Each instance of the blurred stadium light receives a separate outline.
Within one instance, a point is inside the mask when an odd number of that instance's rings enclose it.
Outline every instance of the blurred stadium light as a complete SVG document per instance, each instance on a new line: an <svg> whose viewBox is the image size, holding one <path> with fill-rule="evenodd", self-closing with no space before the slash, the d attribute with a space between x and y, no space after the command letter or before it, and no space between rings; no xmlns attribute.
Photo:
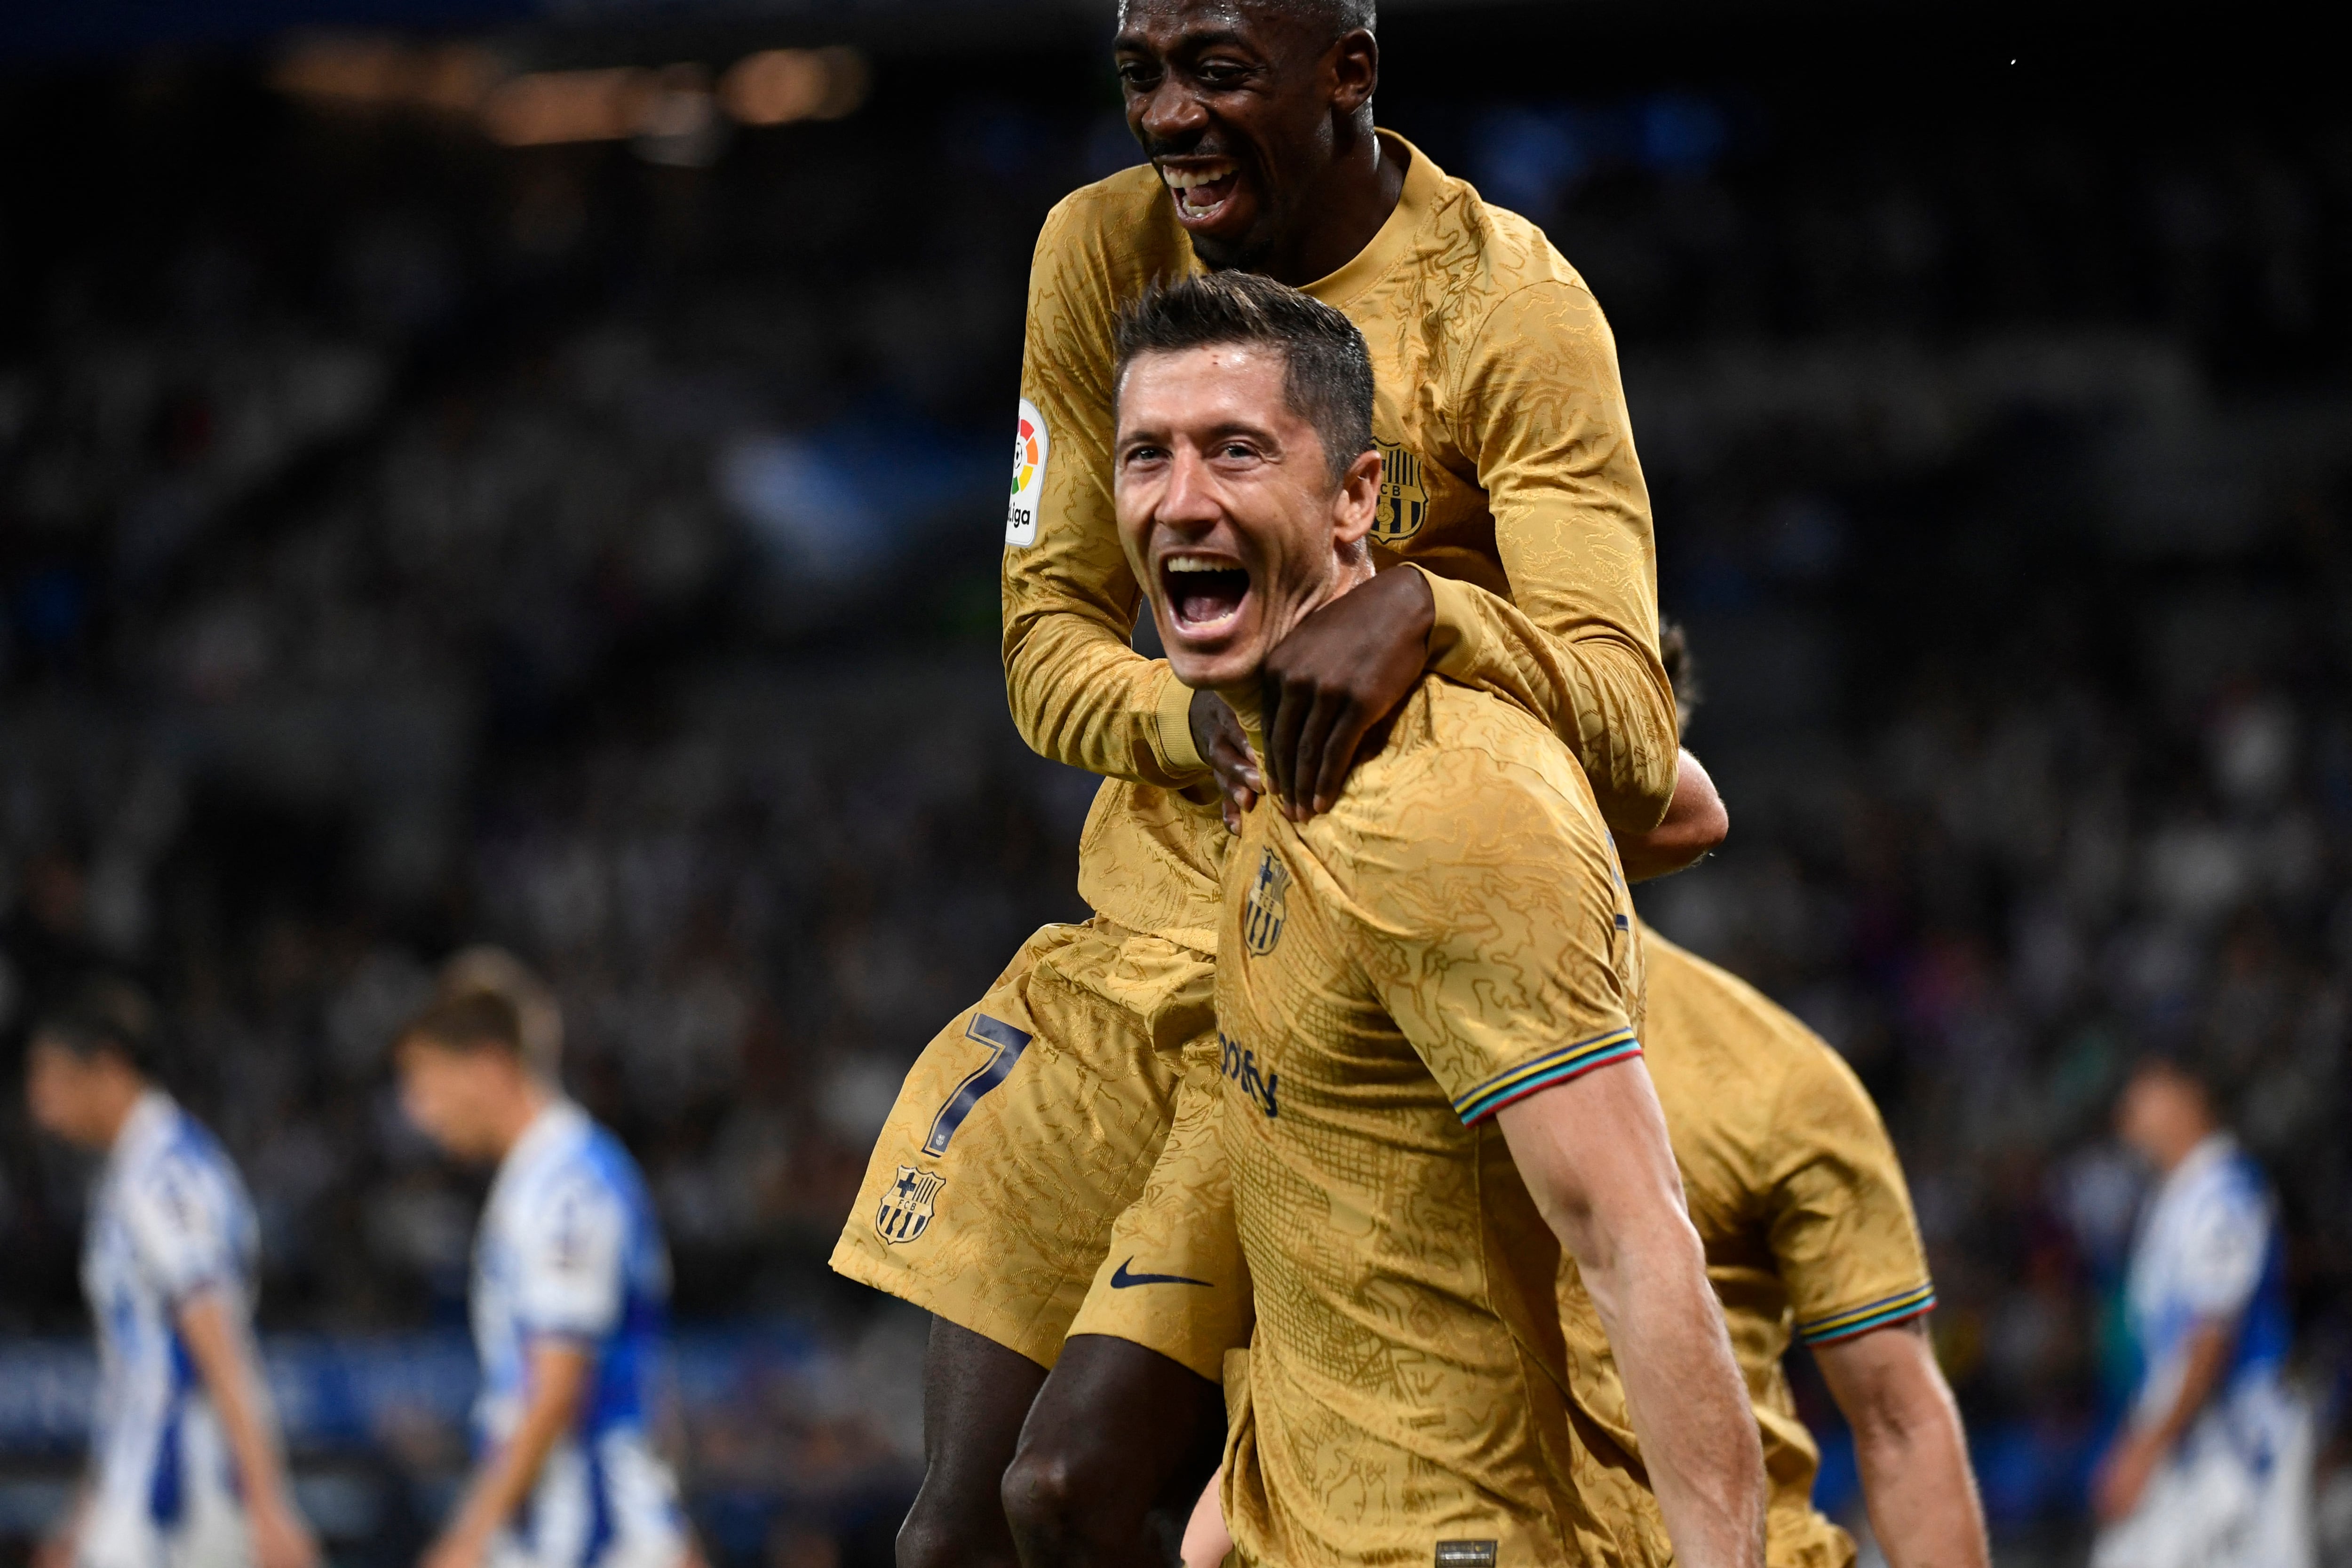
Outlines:
<svg viewBox="0 0 2352 1568"><path fill-rule="evenodd" d="M297 38L272 66L269 79L278 90L327 111L369 114L399 113L476 120L493 141L515 147L635 140L657 162L697 163L714 156L724 138L720 114L742 125L767 127L804 120L837 120L856 110L865 98L871 75L862 55L847 47L765 49L746 55L728 65L714 91L710 68L693 61L654 68L623 66L584 69L518 71L499 50L472 43L411 43L389 35L325 35Z"/></svg>

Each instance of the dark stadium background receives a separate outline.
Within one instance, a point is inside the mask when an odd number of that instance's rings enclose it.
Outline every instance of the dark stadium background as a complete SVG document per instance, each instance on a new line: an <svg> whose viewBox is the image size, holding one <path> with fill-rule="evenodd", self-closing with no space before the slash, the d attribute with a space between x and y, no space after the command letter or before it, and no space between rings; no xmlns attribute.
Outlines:
<svg viewBox="0 0 2352 1568"><path fill-rule="evenodd" d="M1003 711L993 573L1029 245L1054 198L1134 158L1115 114L1100 6L564 4L163 6L116 0L0 21L0 1561L20 1561L74 1466L89 1374L74 1270L83 1168L28 1137L16 1085L26 1009L93 956L141 972L169 1005L176 1088L226 1139L257 1193L268 1237L264 1322L310 1508L347 1563L409 1562L463 1460L465 1247L479 1188L430 1159L389 1101L383 1049L437 957L463 939L504 940L552 971L569 1009L571 1087L636 1150L657 1192L677 1264L683 1451L698 1520L725 1563L881 1564L914 1473L920 1322L829 1277L822 1261L903 1065L1040 921L1068 917L1087 780L1027 754ZM1381 120L1551 232L1613 319L1657 518L1664 605L1689 625L1707 691L1693 736L1734 810L1722 856L1644 896L1662 928L1763 984L1843 1051L1879 1098L1906 1160L1942 1294L1936 1341L1966 1410L2004 1564L2078 1561L2085 1472L2126 1379L2116 1292L2139 1176L2104 1134L2120 1067L2151 1042L2201 1052L2285 1200L2304 1371L2336 1418L2352 1361L2352 110L2320 55L2263 13L1558 6L1391 5ZM420 62L484 72L698 66L660 79L687 99L739 57L772 47L844 47L838 118L565 146L501 147ZM2326 1561L2352 1563L2352 1448L2322 1459ZM391 102L320 96L320 61L393 60ZM1857 1506L1833 1408L1806 1382L1833 1512Z"/></svg>

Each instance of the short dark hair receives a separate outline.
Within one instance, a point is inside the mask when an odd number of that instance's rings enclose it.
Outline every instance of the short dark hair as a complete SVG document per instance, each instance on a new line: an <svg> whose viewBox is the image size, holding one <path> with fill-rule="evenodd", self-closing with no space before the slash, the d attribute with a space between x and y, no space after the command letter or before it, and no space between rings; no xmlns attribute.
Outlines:
<svg viewBox="0 0 2352 1568"><path fill-rule="evenodd" d="M1369 351L1361 333L1343 313L1294 288L1256 274L1231 271L1192 276L1154 285L1121 314L1115 329L1115 398L1133 361L1141 354L1175 352L1225 344L1262 345L1280 351L1284 361L1286 405L1316 428L1335 486L1356 459L1374 447L1371 426L1375 383Z"/></svg>
<svg viewBox="0 0 2352 1568"><path fill-rule="evenodd" d="M1310 27L1326 42L1334 42L1357 29L1377 32L1377 12L1375 0L1271 0L1275 7L1290 15Z"/></svg>
<svg viewBox="0 0 2352 1568"><path fill-rule="evenodd" d="M1377 33L1377 11L1375 0L1251 0L1257 7L1288 16L1312 31L1323 44L1332 43L1358 29ZM1137 0L1122 0L1118 9L1122 17Z"/></svg>
<svg viewBox="0 0 2352 1568"><path fill-rule="evenodd" d="M85 978L62 1003L44 1011L36 1020L31 1038L41 1043L57 1046L85 1061L111 1053L143 1077L155 1077L161 1065L155 1009L144 991L134 983L116 976L103 975Z"/></svg>
<svg viewBox="0 0 2352 1568"><path fill-rule="evenodd" d="M1678 622L1662 620L1660 632L1660 659L1675 701L1678 730L1686 728L1695 709L1704 699L1705 693L1696 659L1691 649L1685 628Z"/></svg>
<svg viewBox="0 0 2352 1568"><path fill-rule="evenodd" d="M470 1052L484 1050L499 1050L521 1061L524 1055L521 1019L516 1005L507 998L487 988L466 991L438 999L411 1020L399 1035L399 1044L417 1040L445 1050Z"/></svg>
<svg viewBox="0 0 2352 1568"><path fill-rule="evenodd" d="M2168 1077L2197 1092L2210 1114L2219 1117L2224 1105L2228 1083L2210 1058L2186 1040L2145 1044L2133 1058L2125 1075L2126 1083L2145 1076Z"/></svg>

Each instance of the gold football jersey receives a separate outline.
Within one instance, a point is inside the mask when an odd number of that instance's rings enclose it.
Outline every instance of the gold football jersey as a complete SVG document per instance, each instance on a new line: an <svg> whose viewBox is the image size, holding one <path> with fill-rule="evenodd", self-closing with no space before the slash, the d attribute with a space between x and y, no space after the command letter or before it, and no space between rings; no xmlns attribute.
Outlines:
<svg viewBox="0 0 2352 1568"><path fill-rule="evenodd" d="M1573 1399L1558 1294L1562 1256L1491 1117L1512 1101L1638 1056L1643 963L1629 896L1608 831L1579 765L1538 720L1496 696L1431 675L1400 710L1382 751L1363 762L1336 810L1299 825L1265 803L1249 812L1226 865L1216 997L1226 1087L1223 1135L1257 1316L1229 1442L1223 1507L1244 1562L1297 1567L1381 1563L1513 1565L1649 1563L1663 1553L1654 1511L1620 1449Z"/></svg>
<svg viewBox="0 0 2352 1568"><path fill-rule="evenodd" d="M1465 683L1503 691L1548 721L1581 760L1612 827L1647 830L1672 795L1676 755L1673 698L1658 658L1654 560L1648 497L1631 435L1611 330L1582 280L1531 223L1489 204L1400 138L1382 132L1389 155L1408 161L1399 204L1360 255L1307 291L1349 314L1367 337L1379 386L1373 423L1385 465L1375 536L1384 563L1407 560L1434 574L1433 668ZM1003 652L1011 706L1021 732L1044 755L1107 777L1081 841L1080 892L1097 913L1213 953L1223 831L1186 722L1192 694L1129 645L1141 599L1116 537L1111 485L1113 322L1150 283L1199 268L1164 187L1148 165L1112 176L1067 196L1045 220L1033 262L1003 586Z"/></svg>
<svg viewBox="0 0 2352 1568"><path fill-rule="evenodd" d="M1873 1103L1848 1066L1810 1030L1743 981L1643 928L1648 999L1642 1040L1727 1326L1760 1425L1769 1489L1769 1561L1776 1568L1831 1568L1854 1561L1852 1540L1810 1506L1819 1452L1795 1410L1780 1359L1794 1337L1826 1343L1922 1314L1935 1299L1900 1164ZM1607 1339L1570 1266L1567 1330L1579 1398L1629 1451L1636 1447Z"/></svg>

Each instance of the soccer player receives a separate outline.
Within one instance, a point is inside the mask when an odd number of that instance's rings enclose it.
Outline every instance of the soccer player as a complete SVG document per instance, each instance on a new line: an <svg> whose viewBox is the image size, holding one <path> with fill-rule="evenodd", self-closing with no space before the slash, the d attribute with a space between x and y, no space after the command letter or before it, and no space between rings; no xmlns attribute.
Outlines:
<svg viewBox="0 0 2352 1568"><path fill-rule="evenodd" d="M1855 1561L1853 1542L1810 1504L1819 1452L1796 1415L1780 1360L1793 1336L1806 1341L1855 1434L1865 1499L1881 1551L1893 1568L1987 1568L1990 1552L1958 1412L1922 1329L1935 1297L1897 1157L1868 1094L1839 1057L1796 1019L1735 977L1641 926L1648 1004L1641 1038L1690 1206L1759 1423L1769 1487L1767 1559L1775 1568L1837 1568ZM1628 1452L1639 1452L1604 1333L1580 1287L1571 1283L1564 1320L1579 1400ZM1214 1565L1230 1547L1213 1498L1204 1497L1182 1552L1188 1565ZM1684 718L1696 694L1681 631L1668 626L1661 647Z"/></svg>
<svg viewBox="0 0 2352 1568"><path fill-rule="evenodd" d="M2152 1056L2133 1071L2117 1105L2116 1130L2158 1172L2159 1183L2141 1220L2126 1291L2128 1321L2141 1353L2143 1374L2125 1427L2100 1468L2093 1498L2103 1526L2092 1554L2093 1568L2307 1568L2314 1560L2312 1502L2313 1432L2310 1413L2282 1376L2291 1335L2275 1202L2262 1174L2218 1122L2208 1085L2184 1062Z"/></svg>
<svg viewBox="0 0 2352 1568"><path fill-rule="evenodd" d="M518 966L488 963L478 950L451 966L439 999L405 1029L394 1048L404 1106L413 1122L453 1157L498 1165L476 1248L471 1316L485 1383L475 1412L484 1457L457 1511L425 1560L428 1568L678 1568L694 1555L671 1474L651 1443L668 1289L668 1260L639 1169L619 1143L554 1087L552 1004Z"/></svg>
<svg viewBox="0 0 2352 1568"><path fill-rule="evenodd" d="M216 1141L157 1085L153 1073L154 1021L147 998L121 981L96 980L33 1028L26 1066L30 1118L46 1133L107 1156L89 1205L81 1275L99 1336L100 1378L90 1469L68 1516L39 1556L47 1568L313 1568L318 1549L291 1500L270 1401L255 1357L251 1331L258 1230L243 1182Z"/></svg>
<svg viewBox="0 0 2352 1568"><path fill-rule="evenodd" d="M1496 208L1370 119L1380 59L1367 0L1132 0L1122 8L1116 51L1130 123L1151 162L1067 197L1047 219L1033 265L1003 582L1005 667L1015 723L1039 751L1108 778L1081 841L1080 888L1095 916L1034 936L986 995L937 1036L909 1073L834 1256L835 1268L935 1314L926 1372L926 1478L899 1542L906 1568L1009 1563L1014 1552L999 1490L1048 1368L1068 1367L1068 1420L1108 1408L1152 1412L1123 1444L1174 1459L1223 1427L1215 1370L1248 1297L1239 1279L1173 1284L1112 1229L1151 1179L1179 1186L1208 1164L1185 1154L1189 1130L1212 1125L1221 1062L1211 1009L1225 807L1234 811L1264 783L1305 814L1335 801L1362 738L1432 669L1517 699L1573 749L1612 828L1653 830L1685 779L1711 803L1702 773L1678 774L1671 695L1659 664L1650 513L1605 320L1578 276L1529 223ZM1267 779L1250 770L1226 709L1129 646L1141 595L1117 541L1110 484L1111 329L1118 310L1150 281L1234 268L1298 283L1363 328L1380 380L1372 425L1383 461L1370 548L1388 570L1298 624L1268 656ZM1041 1469L1013 1490L1090 1494L1090 1476ZM1231 577L1203 572L1189 586L1204 601L1236 591ZM1040 1410L1033 1432L1066 1418Z"/></svg>
<svg viewBox="0 0 2352 1568"><path fill-rule="evenodd" d="M1793 1336L1805 1342L1853 1431L1873 1531L1891 1568L1987 1568L1990 1554L1958 1415L1923 1327L1935 1299L1898 1161L1871 1101L1844 1062L1802 1024L1737 977L1644 929L1642 936L1649 993L1643 1042L1697 1228L1760 1427L1770 1491L1769 1561L1777 1568L1853 1563L1853 1541L1810 1505L1819 1453L1796 1415L1780 1361ZM1572 1311L1566 1322L1582 1403L1630 1446L1635 1446L1597 1318Z"/></svg>
<svg viewBox="0 0 2352 1568"><path fill-rule="evenodd" d="M1545 727L1505 699L1430 674L1391 718L1330 810L1302 821L1265 802L1248 810L1224 869L1215 1003L1224 1078L1221 1135L1256 1317L1228 1444L1222 1502L1243 1563L1606 1563L1655 1560L1643 1515L1573 1397L1560 1330L1562 1264L1572 1256L1608 1334L1675 1560L1687 1567L1761 1563L1765 1493L1759 1443L1638 1043L1643 963L1626 883L1586 776ZM1265 652L1306 616L1373 579L1368 548L1381 471L1371 432L1372 366L1360 333L1339 311L1265 278L1226 274L1154 288L1120 322L1114 380L1118 527L1179 679L1221 696L1259 734ZM1200 593L1192 579L1213 571L1227 591Z"/></svg>

